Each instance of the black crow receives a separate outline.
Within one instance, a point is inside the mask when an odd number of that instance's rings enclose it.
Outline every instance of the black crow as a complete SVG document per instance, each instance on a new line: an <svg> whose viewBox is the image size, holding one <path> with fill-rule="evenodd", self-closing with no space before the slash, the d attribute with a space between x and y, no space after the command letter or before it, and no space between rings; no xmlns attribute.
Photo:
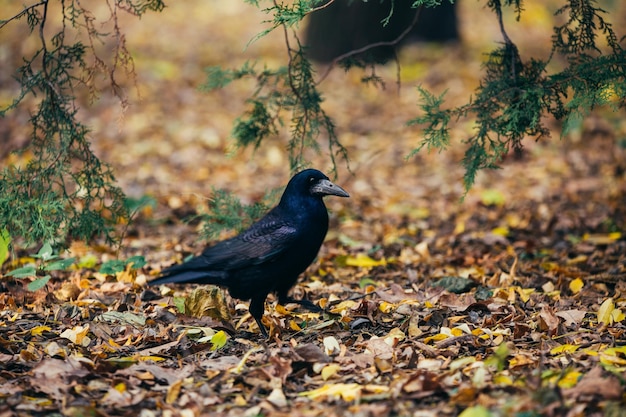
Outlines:
<svg viewBox="0 0 626 417"><path fill-rule="evenodd" d="M287 294L294 285L298 277L315 259L328 230L328 213L322 198L327 195L350 197L347 192L330 181L326 175L316 169L307 169L296 174L289 182L278 205L252 226L235 237L225 240L205 249L202 254L187 261L164 270L159 278L149 282L150 285L170 283L191 283L219 285L228 289L231 296L244 300L251 299L249 310L259 327L261 332L267 339L268 334L261 320L264 310L264 303L269 293L276 293L279 304L296 303L312 311L321 311L319 307L307 300L295 300Z"/></svg>

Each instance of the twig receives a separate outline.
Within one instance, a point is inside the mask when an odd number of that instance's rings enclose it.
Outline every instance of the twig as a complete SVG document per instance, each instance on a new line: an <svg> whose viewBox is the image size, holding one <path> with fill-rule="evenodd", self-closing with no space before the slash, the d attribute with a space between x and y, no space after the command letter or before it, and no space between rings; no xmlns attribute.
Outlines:
<svg viewBox="0 0 626 417"><path fill-rule="evenodd" d="M46 42L44 33L44 29L47 17L48 5L48 1L44 0L42 3L43 7L43 12L41 21L39 27L39 34L42 46L42 70L44 74L47 81L50 79L47 66L47 58L48 54Z"/></svg>
<svg viewBox="0 0 626 417"><path fill-rule="evenodd" d="M314 12L324 9L329 6L333 3L335 2L335 0L331 0L321 6L316 7L312 9L306 13L307 15Z"/></svg>
<svg viewBox="0 0 626 417"><path fill-rule="evenodd" d="M31 10L35 9L40 6L45 5L47 5L48 1L49 0L43 0L40 2L24 8L21 12L13 16L6 20L0 20L0 29L7 25L9 23L14 20L18 20L23 16L29 12Z"/></svg>
<svg viewBox="0 0 626 417"><path fill-rule="evenodd" d="M352 56L362 53L374 48L384 46L395 46L410 33L417 23L421 11L423 6L417 7L417 9L413 19L409 26L397 37L391 41L381 41L366 45L362 47L345 53L335 58L329 65L326 70L317 82L318 86L330 73L335 66L341 61Z"/></svg>
<svg viewBox="0 0 626 417"><path fill-rule="evenodd" d="M512 78L516 79L516 58L518 55L516 46L509 37L504 27L501 5L500 0L494 0L495 11L497 16L501 34L502 34L504 41L507 46L511 47L514 52L511 57L511 72Z"/></svg>

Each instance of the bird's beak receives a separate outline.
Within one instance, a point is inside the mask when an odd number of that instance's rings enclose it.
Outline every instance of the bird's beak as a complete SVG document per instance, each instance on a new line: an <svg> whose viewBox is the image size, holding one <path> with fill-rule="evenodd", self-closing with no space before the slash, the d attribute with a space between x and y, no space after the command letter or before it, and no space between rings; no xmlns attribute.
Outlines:
<svg viewBox="0 0 626 417"><path fill-rule="evenodd" d="M349 194L343 189L329 180L323 179L318 182L313 186L311 187L310 192L315 195L322 195L320 196L329 195L333 195L343 197L349 197Z"/></svg>

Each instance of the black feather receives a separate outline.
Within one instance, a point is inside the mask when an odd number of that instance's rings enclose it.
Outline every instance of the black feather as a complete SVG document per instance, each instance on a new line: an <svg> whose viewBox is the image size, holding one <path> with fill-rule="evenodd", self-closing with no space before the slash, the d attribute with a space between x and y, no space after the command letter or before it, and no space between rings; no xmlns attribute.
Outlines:
<svg viewBox="0 0 626 417"><path fill-rule="evenodd" d="M309 309L320 310L308 300L294 300L287 294L296 282L298 277L315 259L328 230L328 213L323 201L325 195L348 197L348 193L333 183L320 171L309 169L296 174L289 182L281 198L280 203L249 228L233 238L225 240L205 249L202 254L184 263L165 269L159 278L150 282L150 285L170 283L193 283L218 285L227 288L233 297L250 301L250 312L258 324L261 332L267 337L267 332L261 321L266 297L271 293L276 293L281 304L296 302Z"/></svg>

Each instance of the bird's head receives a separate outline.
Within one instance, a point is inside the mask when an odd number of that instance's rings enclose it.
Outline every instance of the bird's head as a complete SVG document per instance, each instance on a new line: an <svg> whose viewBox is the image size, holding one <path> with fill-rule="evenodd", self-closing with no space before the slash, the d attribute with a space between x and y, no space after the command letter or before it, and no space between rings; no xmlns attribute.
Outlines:
<svg viewBox="0 0 626 417"><path fill-rule="evenodd" d="M327 195L333 195L343 197L349 197L349 194L343 189L329 180L329 178L320 171L313 169L306 169L293 176L289 182L285 191L285 195L296 194L301 194L313 196L320 198Z"/></svg>

